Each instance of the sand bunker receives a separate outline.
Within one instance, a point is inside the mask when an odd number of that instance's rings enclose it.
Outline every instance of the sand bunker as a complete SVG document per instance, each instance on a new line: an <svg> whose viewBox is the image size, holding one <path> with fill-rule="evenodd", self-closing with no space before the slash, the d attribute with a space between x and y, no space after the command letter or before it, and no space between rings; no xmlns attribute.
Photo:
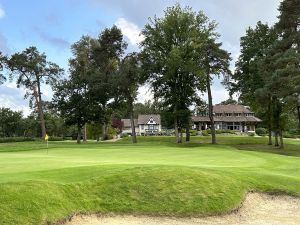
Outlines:
<svg viewBox="0 0 300 225"><path fill-rule="evenodd" d="M264 225L300 225L300 198L296 198L288 196L279 196L256 193L249 193L246 198L241 207L238 211L222 216L217 216L201 218L183 218L161 217L137 216L98 216L94 215L90 216L74 216L70 222L65 223L65 225L197 225Z"/></svg>

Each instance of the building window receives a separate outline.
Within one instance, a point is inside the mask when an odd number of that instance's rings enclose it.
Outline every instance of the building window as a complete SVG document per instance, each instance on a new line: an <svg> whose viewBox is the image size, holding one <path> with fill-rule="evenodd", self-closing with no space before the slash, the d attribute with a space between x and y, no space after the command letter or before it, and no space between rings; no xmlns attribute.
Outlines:
<svg viewBox="0 0 300 225"><path fill-rule="evenodd" d="M235 113L235 116L240 117L241 115L241 113Z"/></svg>
<svg viewBox="0 0 300 225"><path fill-rule="evenodd" d="M141 125L141 129L144 130L144 125Z"/></svg>
<svg viewBox="0 0 300 225"><path fill-rule="evenodd" d="M226 113L226 116L230 117L231 115L232 117L232 113Z"/></svg>
<svg viewBox="0 0 300 225"><path fill-rule="evenodd" d="M154 125L149 125L148 128L149 126L149 130L154 130Z"/></svg>

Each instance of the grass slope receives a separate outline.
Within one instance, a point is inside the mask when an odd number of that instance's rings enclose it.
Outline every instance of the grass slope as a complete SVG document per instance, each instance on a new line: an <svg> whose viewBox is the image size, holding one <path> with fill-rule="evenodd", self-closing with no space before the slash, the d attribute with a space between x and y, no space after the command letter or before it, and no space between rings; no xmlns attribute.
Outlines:
<svg viewBox="0 0 300 225"><path fill-rule="evenodd" d="M253 137L219 137L219 145L211 146L207 137L193 138L191 143L185 143L181 145L175 145L171 137L142 137L137 145L132 145L129 138L116 143L91 143L79 145L72 142L60 142L50 143L48 156L44 144L37 142L0 144L0 224L51 224L63 219L75 213L106 213L110 212L123 213L166 215L173 215L177 216L222 214L238 207L246 192L250 190L269 192L285 192L293 195L300 196L300 141L289 140L285 151L275 150L265 145L266 139Z"/></svg>

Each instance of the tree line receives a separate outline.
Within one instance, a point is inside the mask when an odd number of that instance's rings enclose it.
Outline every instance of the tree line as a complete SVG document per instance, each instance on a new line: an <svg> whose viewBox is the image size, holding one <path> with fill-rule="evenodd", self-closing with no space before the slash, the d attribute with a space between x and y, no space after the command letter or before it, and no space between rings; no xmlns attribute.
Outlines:
<svg viewBox="0 0 300 225"><path fill-rule="evenodd" d="M39 120L43 138L46 133L46 128L44 116L44 104L42 98L42 84L50 85L53 89L54 95L50 105L63 120L66 125L75 126L77 130L77 142L80 143L83 128L88 124L101 127L102 139L106 139L112 118L124 116L124 111L131 118L132 132L132 142L137 143L134 127L134 118L136 118L135 105L139 87L145 84L149 85L154 96L154 101L161 112L165 115L166 123L171 125L175 130L176 142L181 144L184 131L189 142L189 129L191 125L191 107L196 107L202 105L201 93L208 93L208 110L211 123L212 144L217 142L215 133L211 87L213 78L222 76L225 84L231 94L238 93L240 102L249 105L261 114L268 123L268 127L271 145L271 131L275 133L275 145L283 146L282 132L284 131L286 118L290 112L298 109L299 123L300 125L299 98L299 11L300 0L285 0L279 4L279 21L272 27L259 22L255 28L249 28L245 36L241 38L241 54L236 64L236 69L233 74L229 69L231 59L230 54L222 48L222 44L219 40L220 36L216 31L217 27L216 22L209 19L202 11L196 13L191 7L182 7L178 4L166 9L162 17L154 17L146 24L141 33L145 39L140 43L140 52L127 53L127 45L120 29L115 26L103 30L96 38L88 36L82 36L80 40L71 46L72 57L69 61L69 77L63 78L64 71L54 63L47 61L45 53L41 53L34 47L30 47L21 52L8 56L0 55L0 71L4 69L7 75L16 80L18 87L23 86L27 91L25 97L29 98L31 106L35 108L39 116ZM8 78L1 73L0 82L4 82Z"/></svg>
<svg viewBox="0 0 300 225"><path fill-rule="evenodd" d="M259 113L267 124L269 135L269 140L268 144L272 146L272 131L275 135L275 146L284 147L283 138L283 132L290 127L289 121L296 113L298 120L298 132L300 133L300 0L285 0L280 3L279 10L278 22L272 26L258 22L255 28L248 28L245 36L241 37L241 53L236 64L236 69L231 79L227 84L231 93L239 93L240 99L243 103L251 106L255 111Z"/></svg>

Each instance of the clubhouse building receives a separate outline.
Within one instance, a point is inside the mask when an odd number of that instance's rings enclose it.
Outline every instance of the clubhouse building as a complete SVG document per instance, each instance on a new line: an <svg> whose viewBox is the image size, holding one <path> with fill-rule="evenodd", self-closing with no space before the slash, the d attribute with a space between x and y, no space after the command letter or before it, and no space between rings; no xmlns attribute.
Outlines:
<svg viewBox="0 0 300 225"><path fill-rule="evenodd" d="M263 121L256 117L254 112L251 111L249 107L241 105L215 105L213 108L214 118L216 131L221 129L226 130L226 129L231 130L236 130L242 132L255 131L255 126L259 123ZM192 118L193 124L193 128L199 131L204 130L210 129L211 125L208 113L198 116L193 116Z"/></svg>

